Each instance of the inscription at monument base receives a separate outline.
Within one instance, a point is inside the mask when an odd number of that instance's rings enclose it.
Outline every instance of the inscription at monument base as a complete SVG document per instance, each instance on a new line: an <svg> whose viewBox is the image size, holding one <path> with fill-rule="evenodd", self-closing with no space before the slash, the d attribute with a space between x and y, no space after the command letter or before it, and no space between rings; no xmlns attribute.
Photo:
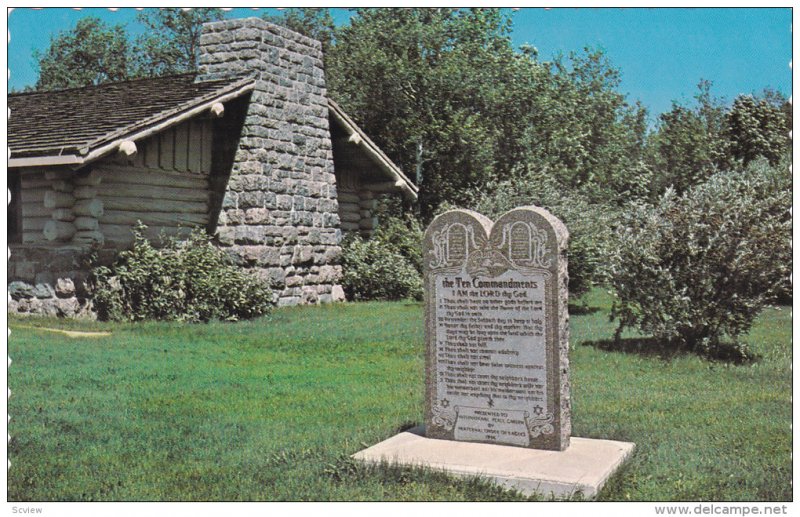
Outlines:
<svg viewBox="0 0 800 517"><path fill-rule="evenodd" d="M429 437L465 441L493 443L563 451L569 444L570 427L569 404L566 268L566 227L545 210L535 207L524 207L507 212L493 225L488 219L475 212L456 210L442 214L431 223L425 234L427 372L426 433Z"/></svg>

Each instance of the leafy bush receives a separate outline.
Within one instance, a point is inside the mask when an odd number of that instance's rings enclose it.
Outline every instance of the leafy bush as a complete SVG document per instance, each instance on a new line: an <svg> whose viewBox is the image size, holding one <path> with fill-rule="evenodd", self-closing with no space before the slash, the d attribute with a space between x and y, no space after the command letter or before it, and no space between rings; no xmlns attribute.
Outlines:
<svg viewBox="0 0 800 517"><path fill-rule="evenodd" d="M387 211L382 211L379 215L380 224L371 238L366 240L355 233L348 235L342 245L342 266L343 272L342 285L349 300L392 300L412 298L422 299L422 253L421 249L422 231L418 222L410 215L394 215Z"/></svg>
<svg viewBox="0 0 800 517"><path fill-rule="evenodd" d="M113 267L97 266L93 269L93 303L100 319L113 320L172 320L196 322L215 319L232 320L252 318L268 313L272 305L272 293L266 283L233 265L223 251L213 245L204 231L195 229L185 241L167 239L164 247L156 248L143 235L145 225L139 225L133 231L135 239L131 250L121 252Z"/></svg>
<svg viewBox="0 0 800 517"><path fill-rule="evenodd" d="M503 213L519 206L534 205L545 208L564 222L569 231L568 259L569 293L571 297L579 297L589 291L593 285L605 283L609 279L608 257L614 247L616 212L613 207L591 203L580 192L564 188L551 179L547 171L527 172L512 180L493 183L472 195L474 210L495 219Z"/></svg>
<svg viewBox="0 0 800 517"><path fill-rule="evenodd" d="M736 341L739 335L747 332L760 311L786 283L791 269L791 178L787 167L772 168L762 162L748 167L744 172L715 174L704 184L691 188L681 197L669 189L655 206L637 205L626 215L626 229L621 237L615 261L613 284L618 296L611 316L620 319L617 338L625 327L633 327L676 346L698 351L716 350L725 334Z"/></svg>
<svg viewBox="0 0 800 517"><path fill-rule="evenodd" d="M423 259L422 246L423 230L419 222L413 215L398 208L393 211L385 205L382 205L377 212L380 223L372 238L380 242L393 251L403 256L421 275L423 271Z"/></svg>

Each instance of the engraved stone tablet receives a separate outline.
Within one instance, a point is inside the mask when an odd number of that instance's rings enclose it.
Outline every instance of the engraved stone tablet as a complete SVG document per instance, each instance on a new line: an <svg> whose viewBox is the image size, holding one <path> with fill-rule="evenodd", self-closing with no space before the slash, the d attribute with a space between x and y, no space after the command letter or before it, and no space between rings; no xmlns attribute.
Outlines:
<svg viewBox="0 0 800 517"><path fill-rule="evenodd" d="M531 206L515 209L502 215L494 224L484 216L468 210L454 210L438 216L426 230L424 241L427 355L426 360L426 435L431 438L492 443L540 449L563 450L568 447L571 429L569 396L566 227L546 210Z"/></svg>

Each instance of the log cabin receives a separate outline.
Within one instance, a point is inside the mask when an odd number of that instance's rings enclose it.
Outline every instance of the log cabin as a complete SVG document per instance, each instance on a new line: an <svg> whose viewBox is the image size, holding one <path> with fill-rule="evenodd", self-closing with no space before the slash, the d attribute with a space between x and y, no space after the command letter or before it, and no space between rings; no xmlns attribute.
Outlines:
<svg viewBox="0 0 800 517"><path fill-rule="evenodd" d="M8 215L10 311L64 316L91 315L91 304L84 285L90 252L106 263L133 243L132 228L140 221L148 226L147 237L179 236L197 227L205 228L239 265L270 281L279 305L343 301L338 260L343 231L370 235L377 223L374 213L377 198L392 193L413 203L419 190L327 94L320 42L257 18L206 23L200 41L199 72L64 90L10 95L8 186L11 193Z"/></svg>

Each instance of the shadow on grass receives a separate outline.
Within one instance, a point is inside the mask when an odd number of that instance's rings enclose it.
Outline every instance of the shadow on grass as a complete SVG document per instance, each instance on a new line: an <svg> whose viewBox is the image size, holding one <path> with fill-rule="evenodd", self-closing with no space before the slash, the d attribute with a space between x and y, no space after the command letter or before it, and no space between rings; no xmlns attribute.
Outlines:
<svg viewBox="0 0 800 517"><path fill-rule="evenodd" d="M602 310L600 307L591 307L587 305L579 304L574 304L570 303L568 307L568 311L570 315L584 315L593 314Z"/></svg>
<svg viewBox="0 0 800 517"><path fill-rule="evenodd" d="M395 433L399 433L407 431L412 431L420 425L416 422L412 421L405 421L396 428ZM419 434L419 431L415 433L415 434Z"/></svg>
<svg viewBox="0 0 800 517"><path fill-rule="evenodd" d="M600 350L638 355L648 357L656 357L665 361L670 361L678 356L695 355L713 362L731 363L736 365L751 364L759 360L760 356L733 343L722 343L707 350L693 350L679 346L671 342L650 337L634 337L636 338L610 339L583 342L582 346L591 346Z"/></svg>

